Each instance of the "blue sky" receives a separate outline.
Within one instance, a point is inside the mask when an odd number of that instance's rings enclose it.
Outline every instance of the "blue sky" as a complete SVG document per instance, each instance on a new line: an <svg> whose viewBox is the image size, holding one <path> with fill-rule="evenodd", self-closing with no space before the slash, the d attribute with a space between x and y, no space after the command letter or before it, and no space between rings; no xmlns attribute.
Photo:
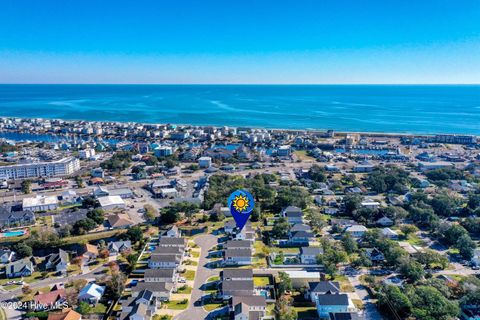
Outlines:
<svg viewBox="0 0 480 320"><path fill-rule="evenodd" d="M100 1L2 0L0 4L0 83L320 83L480 83L480 0L420 0L414 1L372 0L352 1L332 0L293 1L287 0L204 0Z"/></svg>

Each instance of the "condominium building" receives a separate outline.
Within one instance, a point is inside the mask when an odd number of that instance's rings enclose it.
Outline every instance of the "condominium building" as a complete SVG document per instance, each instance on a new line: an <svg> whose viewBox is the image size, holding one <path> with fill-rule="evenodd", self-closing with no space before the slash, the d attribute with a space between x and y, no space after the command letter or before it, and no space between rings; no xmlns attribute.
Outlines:
<svg viewBox="0 0 480 320"><path fill-rule="evenodd" d="M57 177L66 176L74 173L80 169L80 163L78 159L73 157L68 157L60 160L48 162L40 162L26 163L4 166L0 166L0 176L4 176L10 179L35 178L44 177Z"/></svg>

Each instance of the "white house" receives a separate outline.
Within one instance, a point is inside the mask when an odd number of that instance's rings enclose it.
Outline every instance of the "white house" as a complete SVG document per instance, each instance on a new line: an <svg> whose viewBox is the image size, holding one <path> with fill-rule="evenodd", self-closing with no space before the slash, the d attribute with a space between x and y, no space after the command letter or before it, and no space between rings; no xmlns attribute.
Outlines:
<svg viewBox="0 0 480 320"><path fill-rule="evenodd" d="M123 208L127 207L123 199L119 196L106 196L98 198L100 205L103 210L111 210L117 208Z"/></svg>
<svg viewBox="0 0 480 320"><path fill-rule="evenodd" d="M105 287L104 286L100 286L92 282L86 285L79 293L78 298L79 301L86 302L93 305L97 304L103 295L105 291Z"/></svg>
<svg viewBox="0 0 480 320"><path fill-rule="evenodd" d="M371 199L365 199L365 200L361 202L361 206L368 209L378 209L380 205L380 203Z"/></svg>
<svg viewBox="0 0 480 320"><path fill-rule="evenodd" d="M356 238L359 238L363 236L368 229L365 226L361 225L351 225L353 226L348 226L345 230L345 232L349 233L352 236Z"/></svg>
<svg viewBox="0 0 480 320"><path fill-rule="evenodd" d="M200 168L207 168L211 167L212 162L212 158L211 157L203 156L205 157L200 157L198 160L198 164Z"/></svg>
<svg viewBox="0 0 480 320"><path fill-rule="evenodd" d="M474 252L471 262L476 266L480 266L480 248L478 248L474 250Z"/></svg>

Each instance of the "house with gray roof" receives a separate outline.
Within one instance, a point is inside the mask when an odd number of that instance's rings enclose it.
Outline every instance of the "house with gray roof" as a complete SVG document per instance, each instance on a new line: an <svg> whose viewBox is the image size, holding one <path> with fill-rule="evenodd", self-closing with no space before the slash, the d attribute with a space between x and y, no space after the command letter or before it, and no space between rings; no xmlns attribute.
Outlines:
<svg viewBox="0 0 480 320"><path fill-rule="evenodd" d="M34 271L34 266L32 262L29 258L25 258L20 260L7 264L5 269L6 275L7 278L26 277L32 275Z"/></svg>

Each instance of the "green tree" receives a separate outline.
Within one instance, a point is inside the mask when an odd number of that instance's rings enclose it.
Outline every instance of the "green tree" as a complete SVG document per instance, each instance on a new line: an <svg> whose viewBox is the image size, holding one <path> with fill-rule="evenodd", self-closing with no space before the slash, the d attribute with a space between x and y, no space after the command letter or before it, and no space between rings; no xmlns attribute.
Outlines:
<svg viewBox="0 0 480 320"><path fill-rule="evenodd" d="M473 252L476 247L475 243L468 234L464 234L459 238L458 239L455 245L455 246L459 251L459 253L464 259L469 260L473 257Z"/></svg>
<svg viewBox="0 0 480 320"><path fill-rule="evenodd" d="M87 213L87 217L91 219L98 225L102 224L104 221L104 212L102 209L98 208L91 210Z"/></svg>
<svg viewBox="0 0 480 320"><path fill-rule="evenodd" d="M126 233L125 235L127 239L128 239L133 243L135 243L141 241L143 238L143 233L142 229L138 226L134 226L130 228L129 228Z"/></svg>
<svg viewBox="0 0 480 320"><path fill-rule="evenodd" d="M324 182L328 179L327 178L325 174L325 170L321 167L315 164L308 170L309 177L314 181L317 182Z"/></svg>
<svg viewBox="0 0 480 320"><path fill-rule="evenodd" d="M78 305L77 310L80 314L85 315L91 312L91 308L89 304L87 302L81 301Z"/></svg>
<svg viewBox="0 0 480 320"><path fill-rule="evenodd" d="M290 226L286 219L283 217L281 217L276 220L275 220L271 233L274 238L283 238L287 236L290 228Z"/></svg>
<svg viewBox="0 0 480 320"><path fill-rule="evenodd" d="M16 253L17 258L31 257L33 255L33 251L31 247L26 244L22 242L20 242L15 245L14 245L13 249Z"/></svg>
<svg viewBox="0 0 480 320"><path fill-rule="evenodd" d="M351 254L357 251L358 250L358 246L356 241L355 240L350 234L347 233L343 235L342 239L342 243L343 247L348 254Z"/></svg>
<svg viewBox="0 0 480 320"><path fill-rule="evenodd" d="M151 221L155 220L156 215L157 211L156 210L152 205L148 204L146 204L145 206L144 204L145 215L144 213L145 218L147 221Z"/></svg>
<svg viewBox="0 0 480 320"><path fill-rule="evenodd" d="M32 181L30 180L23 180L21 184L21 189L24 194L28 194L32 192L31 191Z"/></svg>
<svg viewBox="0 0 480 320"><path fill-rule="evenodd" d="M278 277L279 275L278 290L278 294L279 296L283 295L286 291L290 291L293 289L292 282L292 281L287 273L283 272L279 272Z"/></svg>
<svg viewBox="0 0 480 320"><path fill-rule="evenodd" d="M448 217L454 214L455 214L457 205L458 205L454 198L450 196L442 194L438 195L436 195L430 202L430 204L437 215L445 217Z"/></svg>
<svg viewBox="0 0 480 320"><path fill-rule="evenodd" d="M399 268L400 273L404 276L408 278L413 282L415 282L423 278L423 277L425 273L422 265L418 262L412 259L407 258L402 261Z"/></svg>
<svg viewBox="0 0 480 320"><path fill-rule="evenodd" d="M349 194L344 197L343 202L344 200L345 213L349 215L351 215L357 210L361 208L362 197L360 195L354 194Z"/></svg>
<svg viewBox="0 0 480 320"><path fill-rule="evenodd" d="M420 286L415 288L414 294L410 298L412 305L412 314L416 319L433 320L446 320L455 319L459 314L460 312L457 301L448 301L439 291L432 287L426 286Z"/></svg>
<svg viewBox="0 0 480 320"><path fill-rule="evenodd" d="M393 308L398 315L403 318L409 316L412 305L407 295L406 295L396 286L383 286L379 292L378 299L378 305L383 309L390 311L390 308Z"/></svg>

